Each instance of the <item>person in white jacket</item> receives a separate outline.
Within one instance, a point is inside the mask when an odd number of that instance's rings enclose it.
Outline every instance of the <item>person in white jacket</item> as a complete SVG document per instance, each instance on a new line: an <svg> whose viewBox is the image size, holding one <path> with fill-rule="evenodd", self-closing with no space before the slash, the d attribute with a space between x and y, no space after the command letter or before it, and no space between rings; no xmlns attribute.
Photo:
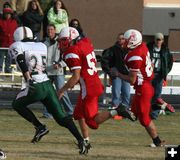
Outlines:
<svg viewBox="0 0 180 160"><path fill-rule="evenodd" d="M47 59L46 69L48 76L50 79L54 84L57 90L58 90L64 85L65 81L64 71L64 67L66 67L66 63L62 60L61 59L58 47L57 37L56 34L56 30L55 25L51 24L50 23L47 27L47 36L44 42L44 43L47 47L48 52ZM73 113L73 107L70 100L67 92L66 92L60 101L61 104L63 104L65 111L69 114L67 115L72 115ZM52 118L51 114L48 113L46 109L47 108L44 108L43 115L44 118Z"/></svg>

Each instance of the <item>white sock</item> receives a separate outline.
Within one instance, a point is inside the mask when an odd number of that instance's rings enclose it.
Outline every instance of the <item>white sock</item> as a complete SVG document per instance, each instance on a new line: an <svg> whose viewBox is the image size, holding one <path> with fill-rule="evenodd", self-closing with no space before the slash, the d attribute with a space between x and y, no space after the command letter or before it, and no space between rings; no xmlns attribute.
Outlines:
<svg viewBox="0 0 180 160"><path fill-rule="evenodd" d="M89 137L87 137L85 138L83 139L89 141Z"/></svg>
<svg viewBox="0 0 180 160"><path fill-rule="evenodd" d="M111 110L110 113L113 118L115 116L118 115L117 111L115 110Z"/></svg>

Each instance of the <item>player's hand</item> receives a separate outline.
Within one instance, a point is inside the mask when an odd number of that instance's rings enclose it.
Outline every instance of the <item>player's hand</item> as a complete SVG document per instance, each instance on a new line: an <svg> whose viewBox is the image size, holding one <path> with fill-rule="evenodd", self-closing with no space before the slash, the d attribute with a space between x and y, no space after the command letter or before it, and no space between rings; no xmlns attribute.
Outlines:
<svg viewBox="0 0 180 160"><path fill-rule="evenodd" d="M60 99L64 96L64 92L60 89L57 94L58 94L58 98Z"/></svg>

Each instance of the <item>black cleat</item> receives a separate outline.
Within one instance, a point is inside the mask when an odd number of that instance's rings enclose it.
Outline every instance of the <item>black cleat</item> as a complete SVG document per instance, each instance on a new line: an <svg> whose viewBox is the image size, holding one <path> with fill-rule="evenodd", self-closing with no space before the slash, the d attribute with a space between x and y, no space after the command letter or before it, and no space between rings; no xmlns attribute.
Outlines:
<svg viewBox="0 0 180 160"><path fill-rule="evenodd" d="M89 142L90 141L84 140L82 141L80 141L78 142L79 154L83 155L87 155L88 154L88 150L92 147L91 146Z"/></svg>
<svg viewBox="0 0 180 160"><path fill-rule="evenodd" d="M90 143L88 140L84 140L86 144L86 146L88 150L92 148L91 144Z"/></svg>
<svg viewBox="0 0 180 160"><path fill-rule="evenodd" d="M49 130L45 127L47 126L43 125L41 126L36 128L35 126L36 132L32 140L30 141L33 143L39 142L43 136L49 133Z"/></svg>
<svg viewBox="0 0 180 160"><path fill-rule="evenodd" d="M121 104L117 107L119 108L114 109L117 111L118 115L123 117L126 118L130 119L132 121L136 121L136 117L133 112L128 109L127 108L125 105Z"/></svg>
<svg viewBox="0 0 180 160"><path fill-rule="evenodd" d="M152 148L157 147L165 147L166 142L164 141L166 140L162 140L159 144L153 144L155 143L150 144L150 147L154 147Z"/></svg>

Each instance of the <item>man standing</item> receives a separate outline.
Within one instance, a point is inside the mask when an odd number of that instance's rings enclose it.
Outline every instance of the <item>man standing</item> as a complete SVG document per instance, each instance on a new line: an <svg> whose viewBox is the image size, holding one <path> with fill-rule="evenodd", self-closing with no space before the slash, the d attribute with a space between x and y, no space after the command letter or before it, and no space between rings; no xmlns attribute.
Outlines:
<svg viewBox="0 0 180 160"><path fill-rule="evenodd" d="M44 42L43 42L47 47L47 60L46 69L48 76L52 82L53 83L54 83L57 90L58 90L64 85L65 81L64 71L64 67L66 67L66 64L62 59L59 52L57 38L58 38L56 35L56 29L54 25L53 24L49 24L47 27L47 36ZM66 91L60 101L63 105L65 110L68 114L72 116L73 112L73 107L71 103L67 92ZM50 117L51 119L51 115L46 111L46 107L45 110L43 114L44 117L48 118Z"/></svg>
<svg viewBox="0 0 180 160"><path fill-rule="evenodd" d="M128 75L128 71L124 63L124 58L127 53L127 49L124 47L124 43L125 41L123 33L119 33L121 34L118 34L116 43L111 47L107 49L105 49L102 55L101 64L103 71L108 74L111 79L112 83L112 106L113 108L117 108L118 107L120 103L122 103L128 107L129 107L130 103L130 84L126 81L118 77L112 76L110 71L113 70L117 70L117 71L122 73Z"/></svg>
<svg viewBox="0 0 180 160"><path fill-rule="evenodd" d="M161 33L156 33L154 39L154 41L149 43L147 46L149 50L151 59L154 66L154 80L153 78L152 83L154 90L154 95L152 99L152 107L153 109L157 107L161 106L167 111L174 113L175 111L173 107L169 104L166 103L161 97L161 95L163 83L164 79L166 82L167 75L171 70L173 63L173 57L169 50L169 49L164 43L164 35ZM152 119L157 119L160 110L156 110L152 112L151 111L151 115Z"/></svg>
<svg viewBox="0 0 180 160"><path fill-rule="evenodd" d="M134 121L135 119L134 115L128 110L127 110L125 106L121 105L116 109L109 111L98 113L98 100L99 96L103 93L103 86L99 78L96 67L96 60L94 51L93 46L91 42L88 38L80 38L78 31L74 28L70 27L66 27L61 30L59 37L59 47L64 58L66 63L70 69L72 73L71 77L63 87L59 90L58 95L60 99L63 96L64 92L71 88L78 83L80 83L81 89L77 104L76 104L73 116L74 116L74 119L78 120L80 125L81 130L84 138L88 145L90 149L88 126L93 129L97 129L100 124L112 117L118 115L129 118L130 120Z"/></svg>
<svg viewBox="0 0 180 160"><path fill-rule="evenodd" d="M34 136L31 142L34 143L38 142L45 135L50 131L40 122L33 113L27 106L32 103L40 101L46 106L48 111L53 115L53 117L58 124L68 129L71 133L78 141L79 151L80 154L86 154L88 150L82 137L76 127L71 117L64 113L62 107L59 102L56 92L45 71L46 60L47 56L47 47L43 43L39 42L33 42L33 35L31 30L27 27L18 27L14 33L14 40L17 41L10 46L9 53L15 61L18 67L21 71L27 83L26 88L19 93L16 97L12 104L13 108L25 119L31 123L35 127L36 131Z"/></svg>
<svg viewBox="0 0 180 160"><path fill-rule="evenodd" d="M156 129L155 125L151 119L150 115L151 107L151 100L154 93L153 87L152 86L151 81L153 78L153 68L148 49L145 44L145 43L142 42L142 36L140 32L136 30L132 29L125 31L124 37L126 41L125 43L127 47L130 51L129 52L125 58L125 63L127 66L129 70L129 74L127 75L123 74L119 72L112 72L113 75L118 76L123 79L127 81L134 86L135 92L135 94L133 98L132 105L131 107L132 111L139 120L142 126L144 126L146 130L152 139L154 143L150 145L153 147L159 146L163 146L165 142L160 139L157 133L157 129Z"/></svg>

